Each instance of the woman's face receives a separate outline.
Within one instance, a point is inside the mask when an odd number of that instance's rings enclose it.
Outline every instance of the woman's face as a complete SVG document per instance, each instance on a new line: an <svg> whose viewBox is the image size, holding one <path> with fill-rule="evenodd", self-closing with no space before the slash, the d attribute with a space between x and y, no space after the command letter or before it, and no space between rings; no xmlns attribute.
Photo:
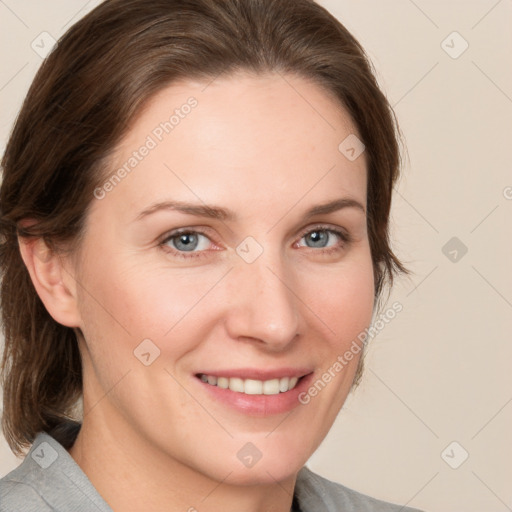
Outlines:
<svg viewBox="0 0 512 512"><path fill-rule="evenodd" d="M176 464L220 481L228 475L231 483L273 482L295 475L324 438L350 390L360 354L358 336L371 322L374 294L373 270L366 224L366 160L355 138L356 130L347 113L320 87L295 76L272 74L256 77L242 74L205 83L185 81L172 85L153 98L130 129L115 153L106 183L96 190L87 219L85 235L74 269L81 331L84 335L84 427L113 432L123 443L129 438L130 454L150 453L153 461Z"/></svg>

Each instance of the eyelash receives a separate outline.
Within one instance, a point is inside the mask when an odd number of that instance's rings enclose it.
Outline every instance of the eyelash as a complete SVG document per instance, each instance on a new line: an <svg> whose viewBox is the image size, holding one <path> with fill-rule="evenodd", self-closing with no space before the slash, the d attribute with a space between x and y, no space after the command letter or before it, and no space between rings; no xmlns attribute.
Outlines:
<svg viewBox="0 0 512 512"><path fill-rule="evenodd" d="M208 257L207 250L193 252L179 251L168 246L167 243L172 240L172 239L184 234L199 234L204 236L211 241L210 237L203 231L199 229L193 229L183 228L170 233L158 244L163 250L170 253L174 256L185 259ZM325 249L320 248L317 252L321 252L326 255L336 252L353 241L351 235L347 232L334 228L323 225L318 225L301 233L299 240L308 235L315 232L326 232L331 233L337 236L342 240L342 244L338 246L325 248ZM314 250L316 248L309 248Z"/></svg>

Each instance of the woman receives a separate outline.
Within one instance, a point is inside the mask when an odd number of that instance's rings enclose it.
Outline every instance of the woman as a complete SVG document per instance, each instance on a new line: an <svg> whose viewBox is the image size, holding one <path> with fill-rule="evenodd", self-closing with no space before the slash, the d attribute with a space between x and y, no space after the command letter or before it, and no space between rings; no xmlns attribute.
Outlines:
<svg viewBox="0 0 512 512"><path fill-rule="evenodd" d="M400 168L395 120L358 42L325 10L310 0L112 0L101 4L64 35L35 78L4 154L1 199L2 313L6 339L3 363L4 409L2 424L5 437L16 454L33 445L23 463L0 481L0 510L244 511L411 510L371 498L312 474L304 465L326 435L349 392L361 376L365 333L385 287L397 273L406 271L389 246L388 225L392 189Z"/></svg>

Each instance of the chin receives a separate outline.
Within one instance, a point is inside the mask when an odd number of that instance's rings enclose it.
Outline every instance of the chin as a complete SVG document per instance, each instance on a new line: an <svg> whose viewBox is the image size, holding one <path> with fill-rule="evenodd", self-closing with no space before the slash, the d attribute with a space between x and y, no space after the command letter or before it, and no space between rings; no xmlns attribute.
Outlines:
<svg viewBox="0 0 512 512"><path fill-rule="evenodd" d="M265 464L261 461L251 468L241 467L235 468L226 480L226 483L239 486L266 485L274 485L278 482L286 481L287 479L294 478L304 464L293 465L286 462L283 464L276 464L270 461ZM227 475L224 473L223 478Z"/></svg>
<svg viewBox="0 0 512 512"><path fill-rule="evenodd" d="M229 458L221 468L216 468L214 480L222 481L226 477L226 483L243 486L273 484L295 477L309 457L310 453L303 453L304 446L300 446L301 452L293 448L284 448L276 449L264 448L260 451L253 445L247 442L237 453L234 457Z"/></svg>

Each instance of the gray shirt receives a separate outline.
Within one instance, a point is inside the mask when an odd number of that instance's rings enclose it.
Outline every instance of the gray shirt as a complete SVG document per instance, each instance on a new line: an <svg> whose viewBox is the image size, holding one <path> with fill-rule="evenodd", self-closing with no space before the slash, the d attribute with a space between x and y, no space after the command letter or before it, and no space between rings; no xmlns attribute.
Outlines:
<svg viewBox="0 0 512 512"><path fill-rule="evenodd" d="M103 499L63 445L47 433L42 432L37 435L28 454L20 465L0 480L0 512L46 512L50 511L67 512L112 512L111 508ZM380 501L330 481L310 471L307 467L302 467L297 478L293 512L421 512L416 509L407 508Z"/></svg>

